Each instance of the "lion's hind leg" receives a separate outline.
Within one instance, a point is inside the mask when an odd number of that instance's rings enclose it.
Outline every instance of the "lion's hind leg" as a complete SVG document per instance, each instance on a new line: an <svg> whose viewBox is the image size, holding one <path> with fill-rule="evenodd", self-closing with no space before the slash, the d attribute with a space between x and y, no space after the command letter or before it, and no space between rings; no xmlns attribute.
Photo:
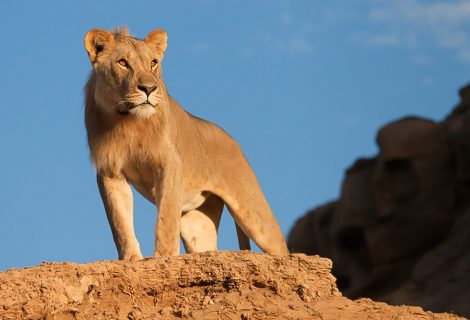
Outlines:
<svg viewBox="0 0 470 320"><path fill-rule="evenodd" d="M200 252L215 250L217 250L217 237L220 220L224 205L223 201L215 195L211 195L199 208L184 213L181 220L181 236L185 249L187 253Z"/></svg>
<svg viewBox="0 0 470 320"><path fill-rule="evenodd" d="M281 230L268 205L263 205L258 203L259 207L252 207L241 205L235 209L229 206L229 210L237 224L237 232L239 236L239 241L241 249L247 242L249 247L249 242L248 238L252 239L263 252L278 255L287 255L288 253L287 247ZM245 239L240 240L240 234L243 234Z"/></svg>
<svg viewBox="0 0 470 320"><path fill-rule="evenodd" d="M247 170L243 177L245 181L231 184L230 190L231 194L223 194L221 195L237 225L237 233L244 235L253 241L263 252L278 255L288 255L288 249L282 231L267 202L261 190L253 173ZM241 241L239 236L240 247L249 240ZM251 185L251 188L246 187Z"/></svg>

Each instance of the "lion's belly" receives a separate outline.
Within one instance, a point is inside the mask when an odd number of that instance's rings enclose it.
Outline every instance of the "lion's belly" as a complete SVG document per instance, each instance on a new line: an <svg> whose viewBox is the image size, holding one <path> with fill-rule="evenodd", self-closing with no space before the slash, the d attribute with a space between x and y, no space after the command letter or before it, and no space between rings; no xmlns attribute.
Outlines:
<svg viewBox="0 0 470 320"><path fill-rule="evenodd" d="M183 203L182 212L186 212L197 208L202 205L207 198L209 194L206 192L189 192L183 196Z"/></svg>

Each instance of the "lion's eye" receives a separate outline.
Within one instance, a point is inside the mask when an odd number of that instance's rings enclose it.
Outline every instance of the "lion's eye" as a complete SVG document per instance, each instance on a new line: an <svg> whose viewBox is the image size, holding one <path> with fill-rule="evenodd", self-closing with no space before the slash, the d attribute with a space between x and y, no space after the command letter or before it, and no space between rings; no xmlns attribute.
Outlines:
<svg viewBox="0 0 470 320"><path fill-rule="evenodd" d="M127 67L128 65L128 64L126 60L127 59L120 59L119 61L118 59L118 63L120 66Z"/></svg>
<svg viewBox="0 0 470 320"><path fill-rule="evenodd" d="M158 63L159 62L155 59L154 58L151 62L150 67L151 65L151 68L157 67L156 66Z"/></svg>

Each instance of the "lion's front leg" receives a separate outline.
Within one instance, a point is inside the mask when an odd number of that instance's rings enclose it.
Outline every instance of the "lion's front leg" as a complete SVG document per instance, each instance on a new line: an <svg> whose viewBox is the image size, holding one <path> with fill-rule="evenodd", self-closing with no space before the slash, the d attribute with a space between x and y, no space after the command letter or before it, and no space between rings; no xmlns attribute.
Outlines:
<svg viewBox="0 0 470 320"><path fill-rule="evenodd" d="M133 219L133 200L131 188L124 177L110 177L97 175L97 181L100 193L112 232L115 244L119 255L119 259L124 260L139 260L143 258L140 247L134 232Z"/></svg>
<svg viewBox="0 0 470 320"><path fill-rule="evenodd" d="M163 168L161 176L157 178L156 185L157 195L156 204L158 208L158 216L155 228L155 245L154 256L175 256L180 254L180 236L181 224L182 202L182 171L181 164L179 160L172 159L171 164Z"/></svg>

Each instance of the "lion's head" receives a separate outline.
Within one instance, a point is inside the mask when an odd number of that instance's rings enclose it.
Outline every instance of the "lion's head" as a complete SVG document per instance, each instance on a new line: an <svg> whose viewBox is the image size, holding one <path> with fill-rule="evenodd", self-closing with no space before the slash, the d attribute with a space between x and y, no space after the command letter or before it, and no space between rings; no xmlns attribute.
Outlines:
<svg viewBox="0 0 470 320"><path fill-rule="evenodd" d="M156 112L155 108L163 98L165 93L165 88L162 78L160 64L167 46L167 34L161 29L157 29L149 33L145 39L141 40L128 35L126 28L109 32L101 29L90 30L85 37L85 47L94 70L92 77L94 77L92 92L97 105L105 111L125 115L132 115L147 118Z"/></svg>

